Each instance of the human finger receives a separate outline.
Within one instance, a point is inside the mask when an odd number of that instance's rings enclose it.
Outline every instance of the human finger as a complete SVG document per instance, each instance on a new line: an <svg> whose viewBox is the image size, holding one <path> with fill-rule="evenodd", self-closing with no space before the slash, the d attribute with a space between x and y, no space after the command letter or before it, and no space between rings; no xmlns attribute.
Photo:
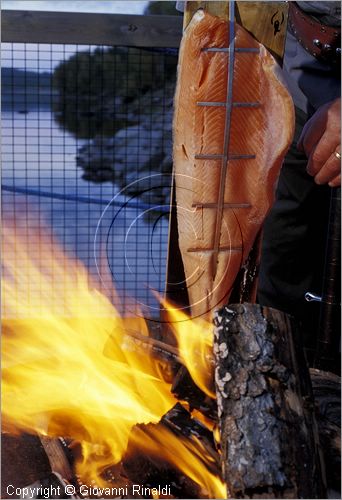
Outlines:
<svg viewBox="0 0 342 500"><path fill-rule="evenodd" d="M332 152L336 151L339 146L339 138L332 137L330 133L325 132L317 143L312 149L309 158L307 166L307 171L309 175L316 176L326 162L331 158Z"/></svg>
<svg viewBox="0 0 342 500"><path fill-rule="evenodd" d="M325 184L330 182L334 180L341 172L341 156L339 151L335 151L331 154L327 160L315 176L314 179L317 184Z"/></svg>
<svg viewBox="0 0 342 500"><path fill-rule="evenodd" d="M325 104L318 109L305 124L297 144L297 150L304 151L307 157L309 157L313 148L320 140L322 135L327 131L332 140L338 141L341 133L341 99L339 98Z"/></svg>
<svg viewBox="0 0 342 500"><path fill-rule="evenodd" d="M315 125L315 121L311 119L305 124L303 128L300 136L297 143L297 150L304 152L308 158L313 148L317 144L321 137L324 132L321 128Z"/></svg>
<svg viewBox="0 0 342 500"><path fill-rule="evenodd" d="M333 179L333 180L329 182L329 186L332 187L337 187L341 186L341 174L338 175L338 176Z"/></svg>

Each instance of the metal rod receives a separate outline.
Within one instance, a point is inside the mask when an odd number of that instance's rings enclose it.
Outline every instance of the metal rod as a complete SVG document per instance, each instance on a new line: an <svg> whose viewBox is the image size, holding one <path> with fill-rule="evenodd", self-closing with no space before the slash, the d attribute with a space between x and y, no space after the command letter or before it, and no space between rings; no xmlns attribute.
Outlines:
<svg viewBox="0 0 342 500"><path fill-rule="evenodd" d="M260 107L260 103L258 102L233 102L232 105L235 109L235 107L250 108L250 107L255 108ZM211 102L201 101L196 103L198 106L207 107L224 107L226 106L226 102Z"/></svg>
<svg viewBox="0 0 342 500"><path fill-rule="evenodd" d="M247 159L255 159L256 157L256 155L254 154L231 154L233 155L229 155L228 159L230 160Z"/></svg>
<svg viewBox="0 0 342 500"><path fill-rule="evenodd" d="M226 95L226 113L224 131L223 155L221 163L221 167L219 188L215 228L214 243L214 249L212 257L212 279L214 280L216 275L218 262L218 256L220 244L224 200L225 188L225 184L229 161L228 156L230 141L230 133L232 109L233 80L234 72L235 31L235 24L234 1L229 1L229 24L228 28L229 34L229 42L227 84Z"/></svg>
<svg viewBox="0 0 342 500"><path fill-rule="evenodd" d="M246 203L224 203L223 207L226 208L232 209L237 208L250 208L252 204ZM217 204L215 203L194 203L193 202L192 207L197 208L217 208Z"/></svg>
<svg viewBox="0 0 342 500"><path fill-rule="evenodd" d="M229 47L222 47L224 48L218 47L211 47L207 48L202 48L202 51L205 52L224 52L229 53ZM244 53L259 53L259 48L246 48L242 47L240 48L234 48L235 52Z"/></svg>
<svg viewBox="0 0 342 500"><path fill-rule="evenodd" d="M189 252L201 252L206 253L225 252L240 252L242 251L242 247L224 246L222 246L217 249L215 248L210 249L206 248L190 248L186 251Z"/></svg>
<svg viewBox="0 0 342 500"><path fill-rule="evenodd" d="M226 102L209 102L201 101L196 103L198 106L213 107L224 107L226 106Z"/></svg>
<svg viewBox="0 0 342 500"><path fill-rule="evenodd" d="M259 108L261 105L261 103L257 102L235 102L234 104L233 102L233 107L250 108Z"/></svg>
<svg viewBox="0 0 342 500"><path fill-rule="evenodd" d="M195 154L195 159L222 159L223 157L223 155L221 154L197 154L196 156Z"/></svg>
<svg viewBox="0 0 342 500"><path fill-rule="evenodd" d="M244 53L259 53L260 51L260 49L258 48L237 48L236 47L235 52Z"/></svg>
<svg viewBox="0 0 342 500"><path fill-rule="evenodd" d="M219 160L219 159L228 161L228 160L249 159L255 159L256 155L252 154L234 154L230 155L220 154L197 154L196 156L195 154L195 159L208 159Z"/></svg>

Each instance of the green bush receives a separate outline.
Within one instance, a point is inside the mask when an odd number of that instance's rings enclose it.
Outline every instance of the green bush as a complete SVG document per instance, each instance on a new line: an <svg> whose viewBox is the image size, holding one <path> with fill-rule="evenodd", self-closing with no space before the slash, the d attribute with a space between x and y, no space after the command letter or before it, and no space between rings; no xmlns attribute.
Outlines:
<svg viewBox="0 0 342 500"><path fill-rule="evenodd" d="M93 138L96 134L113 135L118 129L132 124L132 119L128 119L129 105L148 92L165 87L166 83L175 80L177 61L177 55L166 55L146 49L135 49L123 47L99 48L92 51L78 52L58 65L53 74L53 88L58 91L58 97L55 101L54 108L56 119L60 125L79 138ZM140 113L152 113L147 105L147 109L141 109Z"/></svg>
<svg viewBox="0 0 342 500"><path fill-rule="evenodd" d="M176 2L174 1L151 1L147 6L144 12L145 15L182 15L182 13L177 10L176 9Z"/></svg>

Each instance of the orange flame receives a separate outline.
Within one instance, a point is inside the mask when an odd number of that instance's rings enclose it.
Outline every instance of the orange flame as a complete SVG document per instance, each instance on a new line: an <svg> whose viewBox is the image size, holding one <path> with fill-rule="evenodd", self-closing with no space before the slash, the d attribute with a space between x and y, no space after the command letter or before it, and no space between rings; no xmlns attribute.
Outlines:
<svg viewBox="0 0 342 500"><path fill-rule="evenodd" d="M209 498L226 498L226 488L220 478L216 475L218 466L214 458L198 438L187 439L183 437L176 436L167 429L160 426L148 427L149 428L134 429L134 441L138 445L140 450L145 451L149 456L160 457L177 467L198 485L200 486L201 493ZM212 473L207 473L209 468Z"/></svg>
<svg viewBox="0 0 342 500"><path fill-rule="evenodd" d="M170 386L160 378L158 364L146 349L139 351L124 329L132 327L127 318L122 319L110 301L94 287L84 267L66 256L45 230L38 229L24 236L22 232L3 224L3 269L2 292L3 321L2 390L3 429L9 432L35 432L53 437L62 436L81 442L82 460L76 465L76 471L83 480L93 479L99 484L103 483L100 476L105 467L119 462L125 452L132 427L138 423L156 423L176 402L170 391ZM216 473L207 469L200 457L195 444L184 446L174 441L170 435L163 453L214 498L225 497L224 488ZM148 335L148 330L143 318L134 318L134 327L140 334Z"/></svg>
<svg viewBox="0 0 342 500"><path fill-rule="evenodd" d="M166 300L160 299L167 312L167 317L178 344L181 359L187 368L195 384L206 394L212 398L216 398L213 388L213 381L212 377L213 371L212 367L213 329L213 325L203 318L190 318L181 310L174 307Z"/></svg>
<svg viewBox="0 0 342 500"><path fill-rule="evenodd" d="M30 241L23 241L6 227L4 233L4 255L3 306L9 318L20 316L14 322L5 321L3 341L3 420L6 427L30 431L34 429L43 435L71 437L82 442L83 454L85 462L90 454L101 464L101 457L108 454L109 447L112 463L118 462L124 453L132 426L138 422L158 422L162 416L175 402L166 383L160 380L157 369L152 357L135 352L125 336L125 324L107 298L89 286L87 273L83 267L66 258L56 246L51 246L48 237L40 237L39 243L40 256L33 253L32 260L27 252ZM145 323L141 320L140 331L146 334L147 330ZM37 245L37 235L33 234L30 239ZM48 422L41 416L49 414Z"/></svg>

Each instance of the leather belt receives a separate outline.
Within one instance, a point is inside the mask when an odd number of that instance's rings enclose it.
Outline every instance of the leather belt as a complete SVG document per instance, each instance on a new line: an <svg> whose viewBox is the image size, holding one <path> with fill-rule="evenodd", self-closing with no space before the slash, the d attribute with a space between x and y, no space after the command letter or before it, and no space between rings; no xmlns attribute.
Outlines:
<svg viewBox="0 0 342 500"><path fill-rule="evenodd" d="M333 27L325 25L321 23L306 13L298 6L296 2L289 1L289 26L292 32L302 46L313 56L327 63L335 65L340 64L341 46L341 31L339 27Z"/></svg>

